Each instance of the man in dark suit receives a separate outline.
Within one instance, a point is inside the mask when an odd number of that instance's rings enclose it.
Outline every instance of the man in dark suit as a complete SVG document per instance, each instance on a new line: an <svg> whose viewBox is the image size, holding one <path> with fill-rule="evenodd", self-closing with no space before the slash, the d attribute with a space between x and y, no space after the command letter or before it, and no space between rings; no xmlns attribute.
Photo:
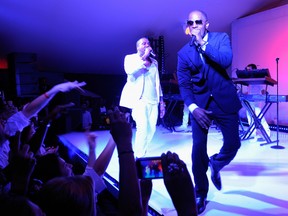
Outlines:
<svg viewBox="0 0 288 216"><path fill-rule="evenodd" d="M209 23L206 13L197 10L190 13L187 23L186 34L191 35L191 41L184 46L178 53L178 62L177 71L180 93L185 103L188 107L192 115L191 123L193 132L192 165L192 170L194 178L196 198L198 214L200 214L206 209L206 202L209 186L209 182L206 174L209 165L211 172L211 179L213 183L219 191L222 187L220 173L221 169L232 161L241 145L239 136L238 121L238 112L241 107L241 103L237 95L237 91L226 70L231 65L233 55L229 37L226 33L212 32L208 32ZM213 120L221 130L223 137L223 144L219 152L209 157L207 153L207 140L208 130Z"/></svg>

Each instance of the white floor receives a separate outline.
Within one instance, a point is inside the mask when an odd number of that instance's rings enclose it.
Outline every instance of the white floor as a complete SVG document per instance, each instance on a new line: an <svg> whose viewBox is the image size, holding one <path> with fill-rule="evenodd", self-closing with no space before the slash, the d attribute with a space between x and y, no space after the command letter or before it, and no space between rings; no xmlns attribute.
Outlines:
<svg viewBox="0 0 288 216"><path fill-rule="evenodd" d="M287 185L288 173L288 133L278 133L279 142L271 144L260 146L261 143L254 140L248 140L242 141L242 145L235 159L221 171L222 183L223 187L221 191L217 190L211 182L210 189L208 196L208 203L206 209L201 215L206 216L271 216L275 215L279 216L288 216L288 189ZM191 133L170 132L160 125L154 137L147 156L158 156L167 151L176 152L187 165L188 169L191 173L191 160L192 138ZM153 190L149 205L161 215L170 216L177 216L162 179L153 180ZM88 152L84 134L79 132L73 132L59 136L70 142L84 153ZM208 154L211 155L218 152L222 144L222 134L214 128L209 131L208 148ZM118 181L118 161L117 152L115 151L108 168L107 173ZM97 140L98 144L97 149L99 155L109 138L109 131L95 131L98 136ZM277 133L272 130L271 141L277 140ZM283 149L275 149L271 147L277 145L284 147ZM210 176L210 169L207 174Z"/></svg>

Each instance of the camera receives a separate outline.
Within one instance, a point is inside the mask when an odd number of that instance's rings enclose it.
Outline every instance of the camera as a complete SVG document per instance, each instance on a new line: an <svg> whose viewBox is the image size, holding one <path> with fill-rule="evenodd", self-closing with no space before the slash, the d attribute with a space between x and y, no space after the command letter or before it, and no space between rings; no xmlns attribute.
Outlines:
<svg viewBox="0 0 288 216"><path fill-rule="evenodd" d="M138 158L136 159L136 163L138 178L141 179L156 179L163 178L163 173L162 166L161 157L144 157L142 158Z"/></svg>

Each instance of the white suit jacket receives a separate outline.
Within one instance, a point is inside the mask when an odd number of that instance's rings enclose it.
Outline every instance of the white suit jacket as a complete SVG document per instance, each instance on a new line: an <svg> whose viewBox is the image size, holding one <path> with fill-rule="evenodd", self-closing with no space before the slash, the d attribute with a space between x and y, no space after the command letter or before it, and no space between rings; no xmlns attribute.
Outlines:
<svg viewBox="0 0 288 216"><path fill-rule="evenodd" d="M122 93L120 99L120 106L126 107L132 109L138 100L140 100L143 91L144 83L144 73L148 71L149 70L157 70L155 84L156 82L156 88L158 103L160 99L160 96L163 96L162 90L161 88L159 75L158 68L158 64L156 60L152 58L152 63L150 67L146 68L143 64L144 62L137 53L133 53L135 54L126 55L124 61L124 68L127 75L127 81L122 91Z"/></svg>

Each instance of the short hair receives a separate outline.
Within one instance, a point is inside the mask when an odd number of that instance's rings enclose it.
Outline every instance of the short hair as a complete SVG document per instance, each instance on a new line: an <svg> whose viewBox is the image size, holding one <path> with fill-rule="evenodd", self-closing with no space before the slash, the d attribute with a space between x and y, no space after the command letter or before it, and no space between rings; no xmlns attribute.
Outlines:
<svg viewBox="0 0 288 216"><path fill-rule="evenodd" d="M2 193L0 196L0 203L1 215L19 215L31 216L35 215L35 212L32 207L32 203L27 197L20 195L9 193Z"/></svg>
<svg viewBox="0 0 288 216"><path fill-rule="evenodd" d="M41 181L44 183L53 178L56 177L63 176L59 167L59 163L60 157L58 153L50 153L45 155L38 157L37 160L34 170L32 174L32 179L36 179Z"/></svg>
<svg viewBox="0 0 288 216"><path fill-rule="evenodd" d="M208 20L208 16L207 13L201 10L194 10L190 12L189 15L193 12L198 12L202 14L206 20L207 21Z"/></svg>
<svg viewBox="0 0 288 216"><path fill-rule="evenodd" d="M77 215L78 216L96 216L96 203L94 191L94 182L90 176L78 175L76 176L62 177L58 177L54 178L46 183L39 192L37 202L41 209L45 212L47 216Z"/></svg>
<svg viewBox="0 0 288 216"><path fill-rule="evenodd" d="M201 10L199 10L200 14L201 12L204 17L205 17L206 21L208 20L208 17L207 13Z"/></svg>
<svg viewBox="0 0 288 216"><path fill-rule="evenodd" d="M148 37L144 36L145 37L141 37L138 41L137 39L136 46L136 50L138 48L139 44L142 39L147 39L149 42L150 44L150 41Z"/></svg>
<svg viewBox="0 0 288 216"><path fill-rule="evenodd" d="M252 64L248 64L246 67L246 69L249 68L253 69L257 69L257 68L256 64L250 63Z"/></svg>

